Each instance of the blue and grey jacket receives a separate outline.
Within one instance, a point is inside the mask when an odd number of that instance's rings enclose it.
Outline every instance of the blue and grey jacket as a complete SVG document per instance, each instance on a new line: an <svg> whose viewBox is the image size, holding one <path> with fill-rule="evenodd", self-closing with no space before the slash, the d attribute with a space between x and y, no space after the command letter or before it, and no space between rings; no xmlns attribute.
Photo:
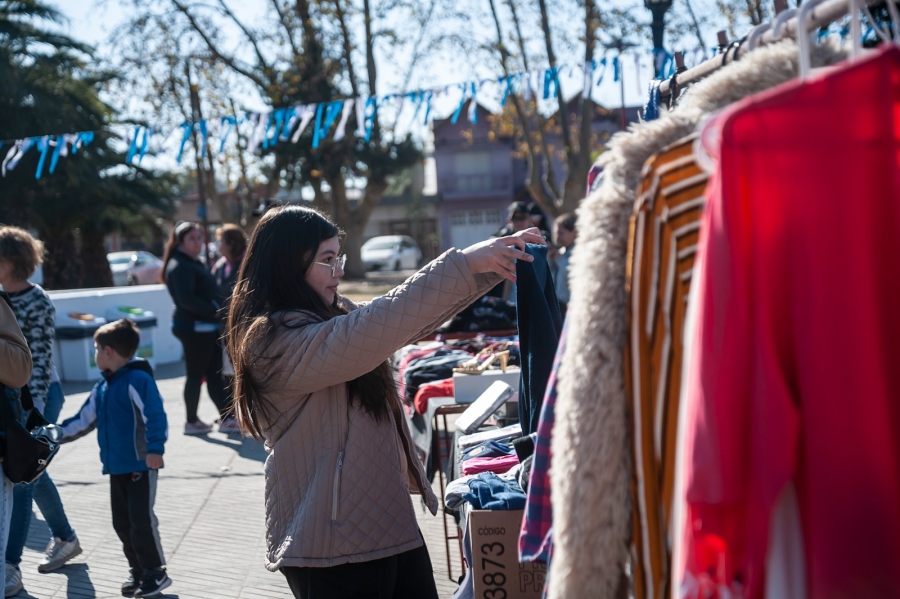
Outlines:
<svg viewBox="0 0 900 599"><path fill-rule="evenodd" d="M152 374L152 369L146 360L137 357L112 374L104 372L103 377L94 387L89 397L76 415L64 421L60 426L64 432L63 443L72 441L89 433L96 428L101 460L104 474L123 474L148 470L145 460L148 454L164 454L164 444L167 439L167 420L160 394Z"/></svg>

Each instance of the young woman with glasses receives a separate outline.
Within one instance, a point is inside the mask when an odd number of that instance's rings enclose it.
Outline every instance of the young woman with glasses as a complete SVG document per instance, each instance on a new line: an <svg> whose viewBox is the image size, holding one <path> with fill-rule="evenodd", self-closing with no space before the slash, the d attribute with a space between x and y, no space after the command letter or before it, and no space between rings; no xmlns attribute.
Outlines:
<svg viewBox="0 0 900 599"><path fill-rule="evenodd" d="M235 410L242 429L265 441L270 454L266 462L267 569L283 572L296 598L365 597L436 599L437 594L430 560L418 527L411 493L421 495L433 515L439 506L412 445L388 359L395 350L426 335L503 279L515 280L515 260L532 258L523 251L526 243L545 243L535 228L459 250L449 250L388 293L359 308L337 293L344 264L337 227L312 209L290 205L265 214L254 231L239 276L228 319L228 347L234 361Z"/></svg>

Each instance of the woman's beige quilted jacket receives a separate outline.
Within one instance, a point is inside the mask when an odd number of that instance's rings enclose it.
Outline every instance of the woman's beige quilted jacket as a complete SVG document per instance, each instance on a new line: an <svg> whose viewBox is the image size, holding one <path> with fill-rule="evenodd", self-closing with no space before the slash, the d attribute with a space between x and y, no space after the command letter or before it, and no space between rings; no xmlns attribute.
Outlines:
<svg viewBox="0 0 900 599"><path fill-rule="evenodd" d="M274 343L261 353L279 358L266 364L266 396L281 416L268 428L265 441L270 454L265 462L267 534L267 569L274 571L287 566L320 567L373 560L410 550L423 545L410 492L421 494L433 515L439 503L427 482L423 467L415 454L401 406L395 402L390 419L378 423L355 403L349 406L346 382L374 369L399 348L424 336L501 281L498 275L471 275L462 252L450 249L389 293L345 315L324 322L307 312L287 312L273 316L298 328L281 328Z"/></svg>

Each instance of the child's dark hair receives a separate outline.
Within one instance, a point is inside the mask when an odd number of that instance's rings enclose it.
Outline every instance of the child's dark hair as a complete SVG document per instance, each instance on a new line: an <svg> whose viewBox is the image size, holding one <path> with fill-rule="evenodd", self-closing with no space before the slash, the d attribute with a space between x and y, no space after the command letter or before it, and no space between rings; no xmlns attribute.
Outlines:
<svg viewBox="0 0 900 599"><path fill-rule="evenodd" d="M140 342L140 330L135 322L126 318L124 318L99 327L94 336L94 340L98 347L109 347L122 357L130 359L135 355Z"/></svg>

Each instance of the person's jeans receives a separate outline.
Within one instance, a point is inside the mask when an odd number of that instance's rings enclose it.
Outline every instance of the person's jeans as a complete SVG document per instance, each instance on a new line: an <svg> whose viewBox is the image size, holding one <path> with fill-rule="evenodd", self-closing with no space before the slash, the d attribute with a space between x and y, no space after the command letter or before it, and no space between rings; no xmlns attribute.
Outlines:
<svg viewBox="0 0 900 599"><path fill-rule="evenodd" d="M2 477L2 482L0 482L0 551L5 552L9 535L13 503L13 483L0 471L0 477ZM5 567L0 568L0 589L5 588Z"/></svg>
<svg viewBox="0 0 900 599"><path fill-rule="evenodd" d="M32 500L37 504L53 536L68 540L76 535L67 518L58 491L47 471L35 483L14 485L12 507L12 516L8 541L4 553L6 562L18 566L21 561L29 530L32 516ZM53 424L58 419L64 400L60 383L51 383L43 416Z"/></svg>

